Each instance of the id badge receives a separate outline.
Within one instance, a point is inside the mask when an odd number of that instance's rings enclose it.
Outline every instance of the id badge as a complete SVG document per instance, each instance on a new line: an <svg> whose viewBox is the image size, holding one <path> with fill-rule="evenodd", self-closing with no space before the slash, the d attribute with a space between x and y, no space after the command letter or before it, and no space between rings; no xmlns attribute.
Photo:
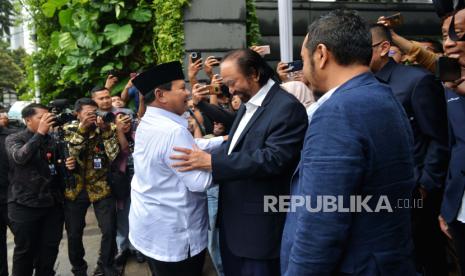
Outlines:
<svg viewBox="0 0 465 276"><path fill-rule="evenodd" d="M102 162L101 158L94 158L93 161L93 165L94 169L99 170L97 169L102 169Z"/></svg>
<svg viewBox="0 0 465 276"><path fill-rule="evenodd" d="M57 172L54 164L49 164L49 167L50 173L52 176L57 175Z"/></svg>

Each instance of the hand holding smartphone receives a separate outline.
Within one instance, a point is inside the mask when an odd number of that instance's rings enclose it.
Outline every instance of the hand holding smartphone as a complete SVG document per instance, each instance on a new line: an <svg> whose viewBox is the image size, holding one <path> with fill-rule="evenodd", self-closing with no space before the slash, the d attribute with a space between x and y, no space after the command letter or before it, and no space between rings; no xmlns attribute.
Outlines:
<svg viewBox="0 0 465 276"><path fill-rule="evenodd" d="M402 13L397 13L390 16L384 17L383 20L388 22L388 24L390 28L394 28L399 26L403 24L403 16L400 14Z"/></svg>
<svg viewBox="0 0 465 276"><path fill-rule="evenodd" d="M455 81L461 78L461 67L459 63L458 64L458 59L442 56L437 60L436 65L436 69L435 76L441 80L441 81L448 82Z"/></svg>
<svg viewBox="0 0 465 276"><path fill-rule="evenodd" d="M297 60L295 61L294 61L287 63L287 72L291 72L300 71L303 69L303 62L301 60Z"/></svg>

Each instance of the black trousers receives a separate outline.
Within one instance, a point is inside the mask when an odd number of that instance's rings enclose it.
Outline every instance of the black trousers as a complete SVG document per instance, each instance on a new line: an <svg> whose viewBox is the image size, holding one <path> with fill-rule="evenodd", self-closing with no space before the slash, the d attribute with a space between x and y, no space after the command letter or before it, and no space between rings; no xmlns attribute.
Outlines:
<svg viewBox="0 0 465 276"><path fill-rule="evenodd" d="M86 192L81 192L75 201L65 200L65 226L68 238L68 254L74 275L87 275L87 264L84 258L85 252L83 244L83 233L85 225L85 217L88 209L91 203L89 200ZM116 238L116 205L115 200L111 197L109 197L93 203L94 210L100 230L102 234L98 264L105 270L112 267L116 246L115 236Z"/></svg>
<svg viewBox="0 0 465 276"><path fill-rule="evenodd" d="M465 224L457 220L449 224L449 230L451 234L453 239L452 239L455 249L460 267L461 273L462 276L465 276Z"/></svg>
<svg viewBox="0 0 465 276"><path fill-rule="evenodd" d="M63 210L62 206L56 206L48 208L30 208L13 203L8 206L8 210L11 229L14 235L15 248L14 248L12 272L14 276L31 276L35 267L35 276L46 276L55 275L54 266L56 260L63 231Z"/></svg>
<svg viewBox="0 0 465 276"><path fill-rule="evenodd" d="M425 276L437 276L448 275L447 250L447 241L445 236L440 229L438 219L442 197L442 193L438 192L433 192L428 194L425 200L423 200L423 208L417 208L412 211L412 231L415 250L415 261L417 272L418 272ZM419 198L419 194L415 194L416 198Z"/></svg>
<svg viewBox="0 0 465 276"><path fill-rule="evenodd" d="M8 274L8 269L7 248L7 231L8 221L7 204L0 204L0 276L7 276Z"/></svg>
<svg viewBox="0 0 465 276"><path fill-rule="evenodd" d="M179 262L164 262L153 259L146 257L153 276L201 276L204 263L205 259L206 249L198 254L187 259Z"/></svg>
<svg viewBox="0 0 465 276"><path fill-rule="evenodd" d="M219 228L220 243L220 247L222 263L225 276L280 276L280 258L263 260L246 258L234 255L230 250L227 244L223 229L225 228Z"/></svg>

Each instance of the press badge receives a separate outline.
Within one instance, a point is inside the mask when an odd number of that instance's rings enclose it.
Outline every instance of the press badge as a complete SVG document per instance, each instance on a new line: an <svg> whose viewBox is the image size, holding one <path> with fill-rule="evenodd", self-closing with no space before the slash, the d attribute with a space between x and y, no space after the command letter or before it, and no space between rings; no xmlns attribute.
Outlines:
<svg viewBox="0 0 465 276"><path fill-rule="evenodd" d="M57 172L54 164L49 164L49 167L50 173L52 176L57 175Z"/></svg>
<svg viewBox="0 0 465 276"><path fill-rule="evenodd" d="M102 169L102 159L97 157L96 156L93 160L93 165L94 169Z"/></svg>

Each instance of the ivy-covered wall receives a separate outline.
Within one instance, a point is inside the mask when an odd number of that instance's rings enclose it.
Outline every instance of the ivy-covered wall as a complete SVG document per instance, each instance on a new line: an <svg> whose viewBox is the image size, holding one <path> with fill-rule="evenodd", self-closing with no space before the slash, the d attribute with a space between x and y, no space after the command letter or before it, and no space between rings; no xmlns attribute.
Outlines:
<svg viewBox="0 0 465 276"><path fill-rule="evenodd" d="M108 73L112 70L121 72L121 81L112 92L119 93L127 82L129 73L139 70L150 64L183 59L185 46L183 22L183 10L190 5L190 0L27 0L23 0L32 15L37 35L38 52L27 61L29 93L24 94L21 98L33 98L33 90L34 86L32 65L36 63L39 73L42 102L46 103L55 98L68 98L72 100L88 95L88 91L95 85L103 83ZM257 44L260 38L254 0L245 0L247 9L246 19L247 31L247 45ZM207 40L209 34L204 34Z"/></svg>

